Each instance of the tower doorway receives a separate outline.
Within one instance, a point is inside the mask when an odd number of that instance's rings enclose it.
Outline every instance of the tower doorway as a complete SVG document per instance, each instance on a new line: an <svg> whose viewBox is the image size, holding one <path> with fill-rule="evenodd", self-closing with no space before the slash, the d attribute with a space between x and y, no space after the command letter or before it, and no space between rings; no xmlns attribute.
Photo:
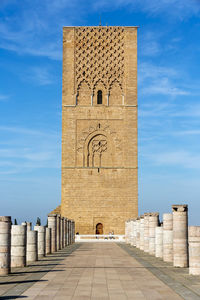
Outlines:
<svg viewBox="0 0 200 300"><path fill-rule="evenodd" d="M103 234L103 224L102 223L98 223L96 226L96 234Z"/></svg>

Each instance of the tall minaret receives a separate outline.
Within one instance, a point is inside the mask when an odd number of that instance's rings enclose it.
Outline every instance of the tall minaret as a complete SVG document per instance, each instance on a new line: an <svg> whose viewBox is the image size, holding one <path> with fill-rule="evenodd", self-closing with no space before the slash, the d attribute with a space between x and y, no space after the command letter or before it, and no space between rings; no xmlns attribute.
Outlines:
<svg viewBox="0 0 200 300"><path fill-rule="evenodd" d="M138 190L137 139L137 27L99 26L95 27L64 27L63 32L63 85L62 108L62 192L61 215L76 220L76 231L80 234L107 234L112 231L116 234L124 234L125 220L138 216Z"/></svg>

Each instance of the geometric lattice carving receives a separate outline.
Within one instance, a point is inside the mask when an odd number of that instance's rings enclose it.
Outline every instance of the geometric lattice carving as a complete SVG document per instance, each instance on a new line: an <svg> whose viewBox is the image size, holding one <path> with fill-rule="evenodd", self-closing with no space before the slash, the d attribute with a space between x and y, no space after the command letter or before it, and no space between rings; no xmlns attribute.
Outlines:
<svg viewBox="0 0 200 300"><path fill-rule="evenodd" d="M75 79L76 91L78 92L80 84L84 81L90 86L91 94L94 90L98 82L101 81L105 87L108 93L113 81L118 83L123 92L124 63L124 29L120 27L100 27L79 27L75 29Z"/></svg>

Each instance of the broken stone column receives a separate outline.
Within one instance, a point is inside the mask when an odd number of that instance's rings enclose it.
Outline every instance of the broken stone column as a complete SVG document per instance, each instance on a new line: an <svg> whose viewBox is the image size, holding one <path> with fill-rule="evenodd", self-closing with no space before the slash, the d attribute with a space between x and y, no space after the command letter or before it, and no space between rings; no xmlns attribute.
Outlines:
<svg viewBox="0 0 200 300"><path fill-rule="evenodd" d="M0 216L0 276L2 276L6 275L10 273L10 269L11 247L11 217L9 216Z"/></svg>
<svg viewBox="0 0 200 300"><path fill-rule="evenodd" d="M68 236L67 242L68 240L68 245L70 245L70 221L68 218L67 223L68 235L67 238Z"/></svg>
<svg viewBox="0 0 200 300"><path fill-rule="evenodd" d="M65 246L68 246L68 220L69 219L65 218Z"/></svg>
<svg viewBox="0 0 200 300"><path fill-rule="evenodd" d="M125 224L125 231L126 229L125 237L125 241L128 245L130 243L130 239L131 229L131 225L130 221L132 220L127 220ZM70 224L69 225L70 227Z"/></svg>
<svg viewBox="0 0 200 300"><path fill-rule="evenodd" d="M144 250L144 216L140 216L140 241L139 246L140 250Z"/></svg>
<svg viewBox="0 0 200 300"><path fill-rule="evenodd" d="M147 252L148 254L149 250L149 213L145 213L144 216L144 252Z"/></svg>
<svg viewBox="0 0 200 300"><path fill-rule="evenodd" d="M140 246L140 218L139 216L136 220L136 248L139 248Z"/></svg>
<svg viewBox="0 0 200 300"><path fill-rule="evenodd" d="M200 275L200 226L189 226L188 229L189 248L189 274L192 275Z"/></svg>
<svg viewBox="0 0 200 300"><path fill-rule="evenodd" d="M64 216L63 221L63 247L66 247L66 219Z"/></svg>
<svg viewBox="0 0 200 300"><path fill-rule="evenodd" d="M27 227L27 231L28 231L32 230L32 222L26 222Z"/></svg>
<svg viewBox="0 0 200 300"><path fill-rule="evenodd" d="M59 215L57 215L57 251L61 249L61 216Z"/></svg>
<svg viewBox="0 0 200 300"><path fill-rule="evenodd" d="M154 255L155 255L155 228L158 226L159 222L159 213L155 212L156 213L150 213L149 218L149 254Z"/></svg>
<svg viewBox="0 0 200 300"><path fill-rule="evenodd" d="M71 246L72 242L72 224L70 219L69 221L69 243Z"/></svg>
<svg viewBox="0 0 200 300"><path fill-rule="evenodd" d="M134 219L131 219L130 222L130 242L131 246L134 246Z"/></svg>
<svg viewBox="0 0 200 300"><path fill-rule="evenodd" d="M52 253L57 251L57 219L56 214L49 214L48 217L48 228L51 228L51 251Z"/></svg>
<svg viewBox="0 0 200 300"><path fill-rule="evenodd" d="M186 205L172 205L173 217L173 265L176 267L188 267L188 206Z"/></svg>
<svg viewBox="0 0 200 300"><path fill-rule="evenodd" d="M163 216L163 261L168 262L173 262L173 215L170 213L164 213Z"/></svg>
<svg viewBox="0 0 200 300"><path fill-rule="evenodd" d="M26 226L22 225L12 225L11 230L11 267L22 267L26 266L26 245L27 233Z"/></svg>
<svg viewBox="0 0 200 300"><path fill-rule="evenodd" d="M162 258L163 256L163 227L159 226L158 225L155 229L155 256L159 258Z"/></svg>
<svg viewBox="0 0 200 300"><path fill-rule="evenodd" d="M137 234L137 219L134 219L133 228L133 246L137 247L136 246Z"/></svg>
<svg viewBox="0 0 200 300"><path fill-rule="evenodd" d="M63 217L60 217L60 249L64 248L63 247Z"/></svg>
<svg viewBox="0 0 200 300"><path fill-rule="evenodd" d="M75 222L76 221L72 220L72 243L75 243Z"/></svg>
<svg viewBox="0 0 200 300"><path fill-rule="evenodd" d="M46 231L45 226L40 226L36 225L35 227L34 225L34 230L38 232L38 258L41 258L45 256L45 252L46 240L45 242L46 238Z"/></svg>
<svg viewBox="0 0 200 300"><path fill-rule="evenodd" d="M46 242L45 249L45 254L47 255L52 253L51 250L51 228L46 227L45 229L46 231L46 240L45 238Z"/></svg>
<svg viewBox="0 0 200 300"><path fill-rule="evenodd" d="M30 263L38 260L38 232L36 231L27 230L27 244L26 255L26 259L27 263Z"/></svg>

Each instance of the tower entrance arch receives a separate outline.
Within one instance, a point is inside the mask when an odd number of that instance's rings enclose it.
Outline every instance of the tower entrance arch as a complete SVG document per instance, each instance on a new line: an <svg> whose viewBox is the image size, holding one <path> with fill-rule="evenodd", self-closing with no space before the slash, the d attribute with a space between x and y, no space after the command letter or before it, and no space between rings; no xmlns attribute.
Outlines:
<svg viewBox="0 0 200 300"><path fill-rule="evenodd" d="M96 226L96 234L103 234L103 224L102 223L98 223Z"/></svg>

